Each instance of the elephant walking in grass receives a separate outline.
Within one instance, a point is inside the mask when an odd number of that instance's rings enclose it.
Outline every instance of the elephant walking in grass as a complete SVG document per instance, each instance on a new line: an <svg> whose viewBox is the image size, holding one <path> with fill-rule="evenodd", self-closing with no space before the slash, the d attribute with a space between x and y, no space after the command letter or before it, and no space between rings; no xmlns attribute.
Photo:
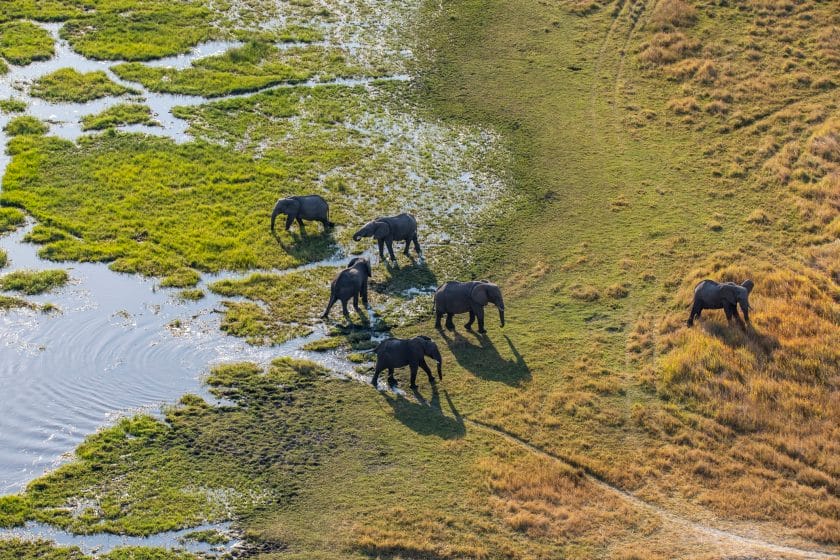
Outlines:
<svg viewBox="0 0 840 560"><path fill-rule="evenodd" d="M371 383L376 388L380 373L384 370L388 369L388 378L389 384L397 384L394 375L394 369L407 366L410 368L410 388L416 388L416 378L418 367L427 373L430 383L434 384L435 380L424 357L429 357L437 362L438 379L442 380L442 357L436 344L428 336L418 336L410 339L399 339L393 338L382 341L374 350L377 356L374 374Z"/></svg>
<svg viewBox="0 0 840 560"><path fill-rule="evenodd" d="M341 301L344 316L350 321L347 303L352 297L354 309L361 315L361 311L358 305L360 296L366 309L369 305L368 300L368 281L372 274L371 266L367 258L361 257L356 257L349 262L348 267L339 272L331 283L330 299L322 318L327 318L333 305L337 300Z"/></svg>
<svg viewBox="0 0 840 560"><path fill-rule="evenodd" d="M441 329L441 319L445 313L446 317L446 327L450 330L454 330L453 314L469 313L469 319L465 327L470 330L474 321L478 319L478 333L485 333L484 322L484 306L491 302L498 308L501 326L505 326L505 307L500 287L485 280L480 281L463 282L451 281L446 283L438 288L434 296L434 304L436 320L435 325L436 329Z"/></svg>
<svg viewBox="0 0 840 560"><path fill-rule="evenodd" d="M393 246L394 241L405 241L404 254L407 258L409 255L409 248L412 242L419 257L422 253L417 236L417 224L415 218L408 214L404 213L390 217L381 217L367 223L353 235L353 240L358 241L364 237L371 237L377 239L380 259L384 259L384 248L387 247L391 260L396 261Z"/></svg>
<svg viewBox="0 0 840 560"><path fill-rule="evenodd" d="M301 233L305 233L304 228L303 220L314 221L320 221L323 225L325 230L335 226L334 222L329 221L329 205L320 195L306 195L304 196L294 196L283 198L277 201L272 212L271 219L271 231L275 232L275 222L278 215L283 214L287 216L285 223L285 230L289 231L292 223L297 220Z"/></svg>
<svg viewBox="0 0 840 560"><path fill-rule="evenodd" d="M746 322L750 324L749 310L751 309L748 298L754 286L753 281L748 279L739 285L733 282L720 283L707 279L702 281L695 286L693 305L687 323L688 327L692 327L695 318L699 318L703 309L723 309L729 323L734 318L742 330L746 331L746 327L739 315L736 307L740 306Z"/></svg>

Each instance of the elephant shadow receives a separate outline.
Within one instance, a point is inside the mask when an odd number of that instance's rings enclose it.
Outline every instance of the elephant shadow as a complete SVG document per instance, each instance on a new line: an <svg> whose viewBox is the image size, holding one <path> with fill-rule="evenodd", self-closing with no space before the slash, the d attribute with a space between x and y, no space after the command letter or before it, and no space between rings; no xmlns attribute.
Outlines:
<svg viewBox="0 0 840 560"><path fill-rule="evenodd" d="M452 416L447 416L442 409L440 401L440 392L436 384L431 384L431 396L428 400L417 390L411 390L416 400L407 398L401 394L382 391L383 397L393 410L395 417L408 428L421 435L433 435L445 439L458 439L465 436L466 430L463 419L455 407L447 392L444 389L443 393Z"/></svg>
<svg viewBox="0 0 840 560"><path fill-rule="evenodd" d="M469 331L469 333L478 344L456 331L451 335L445 331L440 331L443 338L459 365L476 376L490 381L501 382L514 387L519 386L531 379L531 372L524 359L508 336L503 335L514 358L508 359L503 357L489 337Z"/></svg>
<svg viewBox="0 0 840 560"><path fill-rule="evenodd" d="M757 359L762 361L770 359L775 351L781 345L776 337L759 331L748 325L746 332L737 327L734 322L730 324L712 319L706 319L699 323L704 332L720 341L731 348L736 349L744 348L752 353Z"/></svg>
<svg viewBox="0 0 840 560"><path fill-rule="evenodd" d="M306 262L312 262L324 260L330 257L336 253L338 245L333 235L333 231L330 229L319 233L318 235L310 235L306 234L304 229L303 235L293 231L287 234L291 239L291 243L285 242L282 234L274 233L273 235L279 246L288 254L298 260Z"/></svg>
<svg viewBox="0 0 840 560"><path fill-rule="evenodd" d="M387 260L383 261L387 277L381 281L375 283L374 289L379 293L384 293L408 299L414 298L416 294L409 291L413 288L426 288L430 286L437 286L438 280L434 272L430 269L425 261L411 258L411 263L407 265L398 265Z"/></svg>

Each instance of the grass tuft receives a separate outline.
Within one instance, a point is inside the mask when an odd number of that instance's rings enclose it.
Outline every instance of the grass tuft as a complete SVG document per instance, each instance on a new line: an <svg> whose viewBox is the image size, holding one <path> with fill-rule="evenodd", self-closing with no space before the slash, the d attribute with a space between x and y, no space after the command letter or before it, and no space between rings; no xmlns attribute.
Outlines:
<svg viewBox="0 0 840 560"><path fill-rule="evenodd" d="M34 295L44 293L65 285L69 280L69 276L65 270L55 269L57 270L31 271L15 271L0 277L0 290L21 292L28 295Z"/></svg>
<svg viewBox="0 0 840 560"><path fill-rule="evenodd" d="M63 68L38 78L33 84L30 91L31 95L50 101L58 101L82 103L104 97L128 94L137 94L136 90L125 87L110 80L104 71L96 71L85 73L81 73L71 68Z"/></svg>

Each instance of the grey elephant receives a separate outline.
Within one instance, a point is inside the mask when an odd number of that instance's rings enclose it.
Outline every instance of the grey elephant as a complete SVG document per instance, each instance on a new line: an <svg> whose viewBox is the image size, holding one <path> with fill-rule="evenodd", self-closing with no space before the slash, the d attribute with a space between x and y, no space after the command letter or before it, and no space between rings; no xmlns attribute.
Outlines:
<svg viewBox="0 0 840 560"><path fill-rule="evenodd" d="M287 216L285 223L285 230L289 231L292 224L296 219L302 233L304 229L303 220L314 221L318 221L322 223L325 230L336 225L329 220L329 205L320 195L305 195L303 196L292 196L280 199L276 203L272 212L271 219L271 231L275 232L275 222L278 215L283 214Z"/></svg>
<svg viewBox="0 0 840 560"><path fill-rule="evenodd" d="M384 370L388 369L388 380L390 384L395 384L394 369L407 366L410 368L410 388L416 388L416 377L419 366L425 371L431 383L436 383L431 371L425 360L427 356L437 362L438 379L442 380L442 357L436 344L428 336L418 336L410 339L401 339L393 338L382 341L374 350L377 356L372 382L373 386L377 386L379 375Z"/></svg>
<svg viewBox="0 0 840 560"><path fill-rule="evenodd" d="M693 305L687 323L688 327L692 327L695 319L700 317L703 309L723 309L729 322L734 318L743 331L747 329L739 316L737 306L741 306L745 322L750 323L749 310L751 309L748 298L754 286L753 280L744 280L740 285L732 282L720 283L707 279L697 284L694 291Z"/></svg>
<svg viewBox="0 0 840 560"><path fill-rule="evenodd" d="M327 318L333 305L337 300L341 301L344 316L349 320L349 315L347 303L352 297L354 309L361 314L358 304L360 296L364 306L368 308L368 280L372 275L371 265L366 257L355 257L349 262L348 267L340 271L332 281L329 302L321 318Z"/></svg>
<svg viewBox="0 0 840 560"><path fill-rule="evenodd" d="M384 247L387 247L391 260L396 261L392 242L399 241L405 241L405 247L403 252L408 258L410 245L413 241L415 251L419 257L422 253L417 236L417 224L415 218L409 214L403 213L396 216L388 217L379 217L367 223L353 235L353 240L358 241L364 237L371 237L377 240L380 258L384 260Z"/></svg>
<svg viewBox="0 0 840 560"><path fill-rule="evenodd" d="M444 284L437 289L434 296L434 305L436 318L435 327L440 329L443 315L447 316L446 327L451 330L455 328L452 320L454 314L469 313L469 320L464 326L471 330L474 319L478 320L478 333L485 333L484 322L484 306L491 302L498 308L501 326L505 326L505 307L500 288L496 285L485 280L464 282L451 281Z"/></svg>

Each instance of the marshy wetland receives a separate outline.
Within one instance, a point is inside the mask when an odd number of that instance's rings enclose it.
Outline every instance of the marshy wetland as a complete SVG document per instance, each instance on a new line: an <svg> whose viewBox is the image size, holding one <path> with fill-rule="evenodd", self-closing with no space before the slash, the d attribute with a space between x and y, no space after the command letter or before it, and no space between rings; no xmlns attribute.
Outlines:
<svg viewBox="0 0 840 560"><path fill-rule="evenodd" d="M0 4L0 169L0 528L0 558L192 560L203 556L273 558L833 558L840 554L840 400L840 308L837 179L840 169L840 17L832 3L819 1L567 0L551 3L524 0L232 0L14 0ZM488 312L486 336L464 329L434 331L431 294L443 281L483 278L501 285L508 311L504 330ZM444 380L409 391L407 370L397 370L398 388L370 387L369 349L384 337L430 335L443 353ZM755 282L752 330L740 332L711 310L690 330L685 325L694 285L704 277ZM404 212L416 215L424 257L379 263L374 244L350 238L370 218ZM371 310L346 321L320 320L334 274L359 254L372 258ZM334 230L307 222L307 233L269 232L269 212L279 196L310 193L329 199Z"/></svg>

